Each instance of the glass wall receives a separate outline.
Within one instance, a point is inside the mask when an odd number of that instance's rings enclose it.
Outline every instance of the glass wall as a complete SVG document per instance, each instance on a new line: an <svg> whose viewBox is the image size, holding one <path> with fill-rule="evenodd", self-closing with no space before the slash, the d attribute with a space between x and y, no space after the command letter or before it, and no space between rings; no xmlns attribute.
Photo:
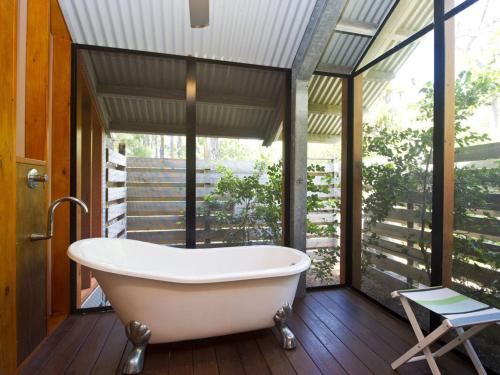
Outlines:
<svg viewBox="0 0 500 375"><path fill-rule="evenodd" d="M77 195L89 203L90 213L77 222L77 236L81 238L94 237L127 238L185 248L186 172L185 107L186 61L179 59L101 50L81 50L78 54L78 74L76 107L77 159ZM107 307L110 303L99 286L91 270L76 266L76 307L86 308Z"/></svg>
<svg viewBox="0 0 500 375"><path fill-rule="evenodd" d="M110 120L109 126L115 146L122 143L125 147L126 158L126 200L127 204L126 219L126 234L127 238L177 247L186 247L186 225L185 221L186 199L186 151L185 96L186 64L185 60L155 56L110 52L92 51L97 79L97 84L100 88L102 104Z"/></svg>
<svg viewBox="0 0 500 375"><path fill-rule="evenodd" d="M400 304L390 298L390 292L397 289L429 286L431 271L440 274L442 270L431 270L432 199L433 173L432 157L434 116L433 111L433 33L429 32L412 44L398 51L363 73L363 145L362 168L363 187L362 200L362 291L404 316ZM454 168L454 222L452 260L452 287L459 292L496 307L500 306L499 297L500 209L498 196L500 191L500 118L498 111L500 79L499 46L500 24L497 15L500 9L496 2L477 1L446 21L447 73L454 73L454 92L447 91L445 95L453 95L454 109L455 156ZM500 360L499 344L500 330L495 325L474 337L473 342L484 364L498 373ZM428 327L428 312L421 310L416 313L424 327ZM447 11L464 1L444 1ZM371 60L390 48L380 48Z"/></svg>
<svg viewBox="0 0 500 375"><path fill-rule="evenodd" d="M397 4L390 16L362 59L359 66L361 68L373 60L397 45L417 32L429 25L433 22L433 14L434 0L400 0Z"/></svg>
<svg viewBox="0 0 500 375"><path fill-rule="evenodd" d="M403 313L399 302L392 300L390 293L395 290L430 285L432 192L433 120L433 33L431 32L366 71L363 76L362 181L362 275L361 291L400 313ZM427 314L420 314L421 319L426 326Z"/></svg>
<svg viewBox="0 0 500 375"><path fill-rule="evenodd" d="M456 135L454 223L454 238L452 275L453 287L462 293L493 306L500 308L500 160L500 114L499 110L500 66L500 21L498 17L500 6L499 2L479 1L446 22L449 39L455 43L455 131ZM484 331L472 340L483 362L496 372L500 371L500 327L494 326Z"/></svg>
<svg viewBox="0 0 500 375"><path fill-rule="evenodd" d="M307 252L313 263L307 273L306 282L306 287L333 285L341 283L340 266L340 203L341 141L342 119L341 113L342 97L342 80L338 78L314 74L309 84L308 152L307 204L308 208L307 227Z"/></svg>
<svg viewBox="0 0 500 375"><path fill-rule="evenodd" d="M211 247L264 244L283 244L283 147L280 139L283 133L285 73L217 64L197 63L196 146L196 182L197 188L196 247Z"/></svg>

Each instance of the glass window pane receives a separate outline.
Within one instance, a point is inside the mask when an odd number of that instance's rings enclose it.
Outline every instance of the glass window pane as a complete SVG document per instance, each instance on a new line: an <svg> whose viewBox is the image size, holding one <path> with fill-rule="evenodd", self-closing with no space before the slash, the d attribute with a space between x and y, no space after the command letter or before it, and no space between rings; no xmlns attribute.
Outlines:
<svg viewBox="0 0 500 375"><path fill-rule="evenodd" d="M433 114L433 33L431 32L368 70L364 76L363 92L362 219L362 291L399 313L403 313L400 303L392 299L390 294L393 290L425 286L430 284L432 194ZM423 313L418 315L426 326L427 314Z"/></svg>
<svg viewBox="0 0 500 375"><path fill-rule="evenodd" d="M110 95L104 97L104 103L110 118L110 127L114 142L125 143L127 153L127 238L177 247L185 247L185 216L186 202L185 183L186 179L185 94L186 62L183 60L154 56L117 53L102 61L102 73L98 72L97 77L102 76L102 87L109 87ZM121 90L120 95L112 95L117 86Z"/></svg>
<svg viewBox="0 0 500 375"><path fill-rule="evenodd" d="M282 244L282 199L283 193L282 170L282 143L280 139L283 119L284 73L217 64L197 63L197 145L196 162L197 202L196 239L197 247L211 247L266 244Z"/></svg>
<svg viewBox="0 0 500 375"><path fill-rule="evenodd" d="M445 12L447 12L451 10L457 6L460 5L466 1L467 0L445 0Z"/></svg>
<svg viewBox="0 0 500 375"><path fill-rule="evenodd" d="M79 229L82 238L92 237L127 238L167 245L184 247L186 238L184 214L186 205L185 188L185 86L186 68L184 60L154 56L97 50L80 50L78 56L78 93L77 105L78 127L77 148L86 152L78 152L78 194L86 201L91 201L89 218L95 223L100 216L100 228L90 228L83 220ZM77 306L84 308L107 306L109 302L98 285L91 270L81 266L81 272L77 272ZM97 191L101 193L102 199L96 200ZM91 100L90 92L95 92L96 98ZM102 185L94 176L100 174ZM105 125L110 133L109 137L104 131ZM91 169L92 179L87 178Z"/></svg>
<svg viewBox="0 0 500 375"><path fill-rule="evenodd" d="M498 16L500 9L498 2L486 1L479 1L448 21L447 30L452 33L454 27L455 53L455 130L456 136L454 228L454 240L452 278L453 286L457 291L500 309L500 261L500 207L499 203L500 191L500 115L499 111L500 63L499 45L500 41L500 23ZM473 341L482 362L495 371L500 371L500 327L494 326L480 333Z"/></svg>
<svg viewBox="0 0 500 375"><path fill-rule="evenodd" d="M307 287L340 284L340 177L341 165L341 130L342 80L333 77L314 75L309 84L308 152L308 181L307 185L308 195L307 252L312 261L312 266L307 273L306 283Z"/></svg>

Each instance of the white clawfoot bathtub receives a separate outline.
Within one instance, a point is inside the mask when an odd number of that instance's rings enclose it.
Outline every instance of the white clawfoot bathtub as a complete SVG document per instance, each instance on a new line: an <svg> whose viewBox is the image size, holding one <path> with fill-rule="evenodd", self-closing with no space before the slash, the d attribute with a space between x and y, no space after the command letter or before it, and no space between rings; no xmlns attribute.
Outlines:
<svg viewBox="0 0 500 375"><path fill-rule="evenodd" d="M121 321L126 325L132 321L137 321L147 326L151 332L150 343L163 343L223 335L271 327L278 322L272 319L282 306L293 303L300 274L311 266L309 258L305 253L289 248L277 246L255 246L203 249L181 249L124 239L88 239L73 243L68 250L69 257L76 262L91 268Z"/></svg>

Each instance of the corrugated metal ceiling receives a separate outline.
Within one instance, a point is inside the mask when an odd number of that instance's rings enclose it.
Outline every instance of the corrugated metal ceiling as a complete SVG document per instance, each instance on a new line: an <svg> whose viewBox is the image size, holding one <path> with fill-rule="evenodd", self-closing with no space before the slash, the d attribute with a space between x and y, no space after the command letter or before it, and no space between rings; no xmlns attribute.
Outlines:
<svg viewBox="0 0 500 375"><path fill-rule="evenodd" d="M171 89L178 89L183 90L185 85L186 69L185 60L169 59L154 56L125 53L119 53L108 51L90 51L88 54L92 62L95 72L97 80L100 84L107 85L118 83L123 86L142 86L159 89L167 87Z"/></svg>
<svg viewBox="0 0 500 375"><path fill-rule="evenodd" d="M100 104L109 121L108 127L112 131L175 134L185 134L185 90L186 64L184 60L111 51L83 50L80 55L88 73L93 75L94 88ZM210 136L265 139L268 129L276 125L277 117L281 94L284 89L284 72L274 71L211 63L197 63L197 130L199 135Z"/></svg>
<svg viewBox="0 0 500 375"><path fill-rule="evenodd" d="M320 70L333 71L344 74L350 74L359 58L365 50L371 39L364 37L353 35L334 32L320 60Z"/></svg>
<svg viewBox="0 0 500 375"><path fill-rule="evenodd" d="M249 97L264 99L269 99L276 98L282 89L283 79L283 74L267 70L246 68L219 64L203 63L197 63L197 89L201 91L205 91L213 93L219 93L234 94Z"/></svg>
<svg viewBox="0 0 500 375"><path fill-rule="evenodd" d="M343 12L337 28L333 33L325 50L321 58L319 70L346 74L351 73L357 62L364 52L371 40L371 36L355 34L361 29L374 32L381 25L396 0L349 0L346 5Z"/></svg>
<svg viewBox="0 0 500 375"><path fill-rule="evenodd" d="M210 0L210 26L202 29L194 29L190 28L188 0L59 0L60 5L74 42L84 44L112 47L198 57L278 67L291 67L294 58L315 4L315 0Z"/></svg>
<svg viewBox="0 0 500 375"><path fill-rule="evenodd" d="M420 30L432 22L433 14L433 0L401 0L370 47L359 67L365 65L414 33ZM387 84L409 58L419 43L418 40L403 49L387 58L364 73L363 96L363 106L368 109L377 99L379 95ZM324 76L313 76L309 88L309 94L310 108L312 103L321 103L335 105L341 105L341 80L337 78ZM310 111L309 116L309 134L332 135L340 134L341 118L336 110L329 113L315 113ZM351 62L355 60L354 54L348 54L349 58L345 57L342 52L338 54L332 54L331 63L348 70ZM355 3L349 2L350 6L345 9L343 17L346 17L347 11L355 13ZM339 48L341 38L336 38L334 32L330 45L334 39L335 48ZM367 17L363 21L374 22L378 20ZM355 48L357 42L352 42L349 48ZM324 59L327 52L333 47L329 45L325 52ZM358 20L363 20L361 16ZM385 5L390 7L387 2Z"/></svg>
<svg viewBox="0 0 500 375"><path fill-rule="evenodd" d="M327 76L313 75L313 76L309 84L309 97L310 109L308 117L308 133L318 135L333 135L340 134L341 122L340 112L332 113L329 114L325 113L314 112L311 107L314 105L324 105L326 109L329 106L335 106L340 108L342 101L341 79Z"/></svg>
<svg viewBox="0 0 500 375"><path fill-rule="evenodd" d="M211 26L206 29L190 29L187 1L175 0L85 0L59 0L74 41L79 43L167 53L282 67L290 67L316 1L287 0L283 6L284 0L255 1L235 0L211 0ZM184 97L185 61L148 56L99 51L89 53L95 71L97 83L106 95L104 101L111 118L124 124L140 121L153 123L184 124ZM267 128L275 126L278 101L283 85L283 76L274 72L199 62L198 67L198 82L199 98L206 99L198 104L199 122L220 132L220 126L231 128L226 135L237 134L235 129L239 127L242 134L264 138ZM349 0L322 56L319 69L326 68L343 73L350 73L370 43L370 32L375 33L396 0ZM432 18L432 0L401 0L363 60L362 65L383 53L413 32L427 25ZM340 133L340 119L341 90L340 79L314 75L309 86L309 134L334 135ZM386 60L371 70L377 78L367 75L365 85L365 106L369 105L414 49L408 48L401 53ZM130 91L120 96L120 92L127 85Z"/></svg>

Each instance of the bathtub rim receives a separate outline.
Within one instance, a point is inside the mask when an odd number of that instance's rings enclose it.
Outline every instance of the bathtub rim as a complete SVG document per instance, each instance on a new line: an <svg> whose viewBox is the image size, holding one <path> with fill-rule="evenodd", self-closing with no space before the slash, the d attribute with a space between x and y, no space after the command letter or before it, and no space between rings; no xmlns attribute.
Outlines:
<svg viewBox="0 0 500 375"><path fill-rule="evenodd" d="M203 284L229 282L292 276L308 270L311 265L311 261L309 257L306 253L293 248L275 245L249 245L248 247L255 246L264 247L268 246L286 249L299 256L299 261L292 265L284 267L278 267L249 271L225 273L217 276L211 275L181 277L183 276L174 276L157 272L146 272L143 270L135 270L129 267L118 266L111 264L103 264L96 261L87 259L78 251L80 247L92 242L109 241L124 241L133 242L150 246L161 246L174 251L190 251L209 250L214 251L228 249L228 247L213 248L207 249L183 249L162 245L153 244L142 241L127 239L93 238L76 241L68 247L67 252L68 257L77 263L96 270L120 275L167 282L185 284Z"/></svg>

